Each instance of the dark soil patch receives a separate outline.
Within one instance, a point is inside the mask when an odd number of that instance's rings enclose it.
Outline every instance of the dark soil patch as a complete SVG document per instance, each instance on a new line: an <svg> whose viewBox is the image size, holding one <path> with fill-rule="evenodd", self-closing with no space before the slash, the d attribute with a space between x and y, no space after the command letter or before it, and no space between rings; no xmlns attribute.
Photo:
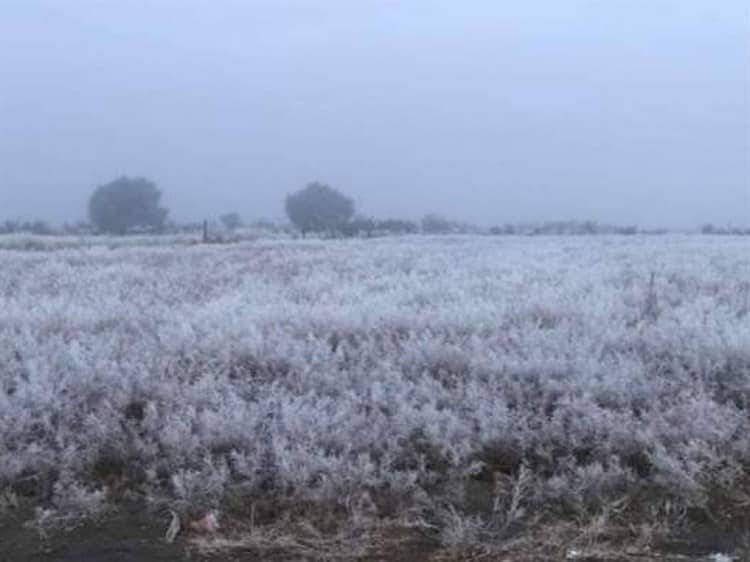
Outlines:
<svg viewBox="0 0 750 562"><path fill-rule="evenodd" d="M25 518L20 516L0 520L0 562L132 562L139 561L172 562L187 560L184 544L168 544L164 539L165 520L144 514L124 513L112 516L101 523L87 523L67 532L54 532L43 538L37 531L24 525Z"/></svg>
<svg viewBox="0 0 750 562"><path fill-rule="evenodd" d="M205 555L198 552L182 534L174 544L168 544L164 539L164 533L169 517L129 511L115 514L100 523L85 524L67 532L57 532L42 539L37 531L23 524L28 517L17 515L0 519L0 562L182 562L288 562L313 559L282 551L259 551L248 549ZM488 562L554 562L566 560L564 555L554 557L532 552L522 552L491 554L479 548L460 550L439 549L436 544L418 533L402 531L399 536L389 537L366 556L359 558L359 562L460 562L470 560L480 560ZM699 537L693 545L687 540L672 543L661 553L624 553L621 548L608 554L598 550L596 555L587 556L582 553L574 560L593 562L705 562L711 559L708 554L718 552L730 552L729 547L737 544L736 537Z"/></svg>

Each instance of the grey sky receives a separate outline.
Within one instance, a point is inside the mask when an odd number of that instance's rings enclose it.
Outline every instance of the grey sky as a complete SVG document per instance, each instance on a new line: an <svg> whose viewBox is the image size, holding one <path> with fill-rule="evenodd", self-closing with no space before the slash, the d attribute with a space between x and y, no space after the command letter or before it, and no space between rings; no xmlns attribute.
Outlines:
<svg viewBox="0 0 750 562"><path fill-rule="evenodd" d="M0 216L72 220L84 217L87 198L95 186L121 174L144 175L159 183L174 219L185 220L236 210L250 218L283 216L283 195L318 178L353 195L363 213L414 218L431 211L481 223L566 218L688 226L708 221L750 224L750 7L745 0L325 0L168 1L0 0Z"/></svg>

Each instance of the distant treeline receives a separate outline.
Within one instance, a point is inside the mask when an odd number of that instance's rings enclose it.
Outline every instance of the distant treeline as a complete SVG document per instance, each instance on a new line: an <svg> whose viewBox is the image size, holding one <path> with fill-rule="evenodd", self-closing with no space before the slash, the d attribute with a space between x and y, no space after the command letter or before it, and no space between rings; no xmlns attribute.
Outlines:
<svg viewBox="0 0 750 562"><path fill-rule="evenodd" d="M59 226L52 226L48 222L41 220L22 221L20 220L6 220L0 224L0 234L6 234L25 233L37 235L77 235L92 234L94 231L93 227L87 223L83 222L72 224L65 223Z"/></svg>
<svg viewBox="0 0 750 562"><path fill-rule="evenodd" d="M649 229L600 223L593 221L549 221L537 223L508 223L501 226L483 227L464 222L452 220L435 214L428 214L418 221L404 219L357 216L332 229L317 233L324 238L368 238L424 234L429 235L458 235L467 234L501 236L535 236L662 235L671 232L663 228ZM293 224L266 220L245 221L236 213L230 213L217 218L187 222L167 221L158 228L138 227L128 229L127 233L137 235L158 235L195 234L210 242L229 242L264 233L292 237L301 232ZM84 221L53 226L42 220L25 221L15 220L0 221L0 234L29 234L43 236L83 236L103 234L96 226ZM750 228L730 227L718 227L705 224L698 232L708 235L750 236Z"/></svg>
<svg viewBox="0 0 750 562"><path fill-rule="evenodd" d="M423 234L434 235L469 234L503 236L554 236L617 235L660 235L669 233L669 229L642 229L635 226L625 226L600 223L593 221L557 221L512 223L486 228L451 219L435 214L428 214L418 221L404 219L357 216L341 224L337 228L321 233L326 238L367 238ZM128 234L162 234L166 235L185 234L205 234L209 241L226 242L242 238L242 233L257 232L293 236L300 231L292 224L267 220L246 221L237 213L229 213L214 219L179 223L174 221L167 221L158 228L136 227L128 230ZM84 236L102 233L94 224L83 221L54 226L42 220L7 220L0 223L0 234L28 234L44 236ZM734 227L719 227L708 224L700 228L700 234L712 235L750 236L750 228Z"/></svg>
<svg viewBox="0 0 750 562"><path fill-rule="evenodd" d="M496 235L601 235L605 234L634 235L641 233L659 234L666 233L666 230L657 230L643 231L635 226L626 226L603 224L593 221L549 221L540 223L507 224L490 228L490 233Z"/></svg>
<svg viewBox="0 0 750 562"><path fill-rule="evenodd" d="M723 227L717 227L711 224L706 224L701 229L701 233L708 235L743 235L747 236L750 235L750 227L737 227L733 226Z"/></svg>
<svg viewBox="0 0 750 562"><path fill-rule="evenodd" d="M604 224L593 221L555 221L508 224L486 228L455 220L433 213L427 214L418 221L399 218L377 218L356 213L353 199L329 185L314 181L285 198L285 209L289 222L284 224L267 221L246 222L238 212L230 212L212 220L180 224L168 218L169 210L161 205L161 192L155 183L145 178L122 176L110 182L99 186L93 192L88 203L88 221L54 227L43 221L6 221L0 224L0 234L27 233L36 235L145 234L178 234L200 232L204 242L224 242L243 239L242 233L263 231L268 233L306 236L310 234L329 238L424 234L435 235L460 234L517 235L527 236L550 235L614 235L665 234L667 229L642 230L637 227ZM712 225L704 225L700 231L705 234L750 235L750 228L718 228Z"/></svg>

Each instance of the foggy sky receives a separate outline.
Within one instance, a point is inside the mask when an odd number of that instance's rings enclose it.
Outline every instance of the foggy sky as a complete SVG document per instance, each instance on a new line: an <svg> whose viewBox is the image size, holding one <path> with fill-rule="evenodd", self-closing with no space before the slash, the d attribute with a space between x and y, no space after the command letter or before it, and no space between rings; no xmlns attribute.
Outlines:
<svg viewBox="0 0 750 562"><path fill-rule="evenodd" d="M362 213L415 218L430 211L480 223L573 218L646 225L697 226L705 222L750 224L750 7L745 0L166 0L158 1L0 0L0 218L42 218L56 222L85 218L87 196L98 185L123 174L148 176L160 186L173 219L190 220L236 210L248 218L282 218L284 195L312 180L324 181L352 195Z"/></svg>

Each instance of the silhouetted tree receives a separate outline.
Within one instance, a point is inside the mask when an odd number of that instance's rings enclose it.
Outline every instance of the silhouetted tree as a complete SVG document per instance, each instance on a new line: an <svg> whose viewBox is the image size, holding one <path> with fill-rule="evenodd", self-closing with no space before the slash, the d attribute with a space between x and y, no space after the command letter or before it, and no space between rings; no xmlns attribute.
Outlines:
<svg viewBox="0 0 750 562"><path fill-rule="evenodd" d="M32 234L39 235L50 235L54 233L53 228L49 224L42 220L36 220L28 224L28 229Z"/></svg>
<svg viewBox="0 0 750 562"><path fill-rule="evenodd" d="M15 220L9 220L4 221L2 225L0 225L0 231L4 234L10 234L18 232L20 229L20 225L19 221Z"/></svg>
<svg viewBox="0 0 750 562"><path fill-rule="evenodd" d="M225 228L230 231L233 231L242 226L243 222L241 216L235 212L231 212L233 213L228 213L221 216L220 219Z"/></svg>
<svg viewBox="0 0 750 562"><path fill-rule="evenodd" d="M365 216L356 216L351 220L342 225L340 230L344 236L351 237L359 236L372 237L376 228L376 222L373 218Z"/></svg>
<svg viewBox="0 0 750 562"><path fill-rule="evenodd" d="M428 214L423 217L421 221L422 231L428 234L444 234L452 232L456 229L456 224L442 216L434 214Z"/></svg>
<svg viewBox="0 0 750 562"><path fill-rule="evenodd" d="M154 183L144 178L132 178L123 176L113 181L97 187L89 202L89 218L99 231L116 234L124 234L130 229L136 228L161 229L165 221L168 211L160 206L161 192Z"/></svg>
<svg viewBox="0 0 750 562"><path fill-rule="evenodd" d="M51 235L55 233L55 229L43 220L26 221L22 222L15 220L6 220L4 223L0 224L0 234L8 234L21 232L34 234L35 235Z"/></svg>
<svg viewBox="0 0 750 562"><path fill-rule="evenodd" d="M382 219L377 221L376 222L376 230L380 230L392 234L413 234L418 232L419 228L418 224L412 221L400 219Z"/></svg>
<svg viewBox="0 0 750 562"><path fill-rule="evenodd" d="M287 196L285 205L287 214L290 220L302 233L304 238L307 232L331 232L340 231L352 217L354 213L354 204L352 200L330 186L316 182L308 184L304 189Z"/></svg>

